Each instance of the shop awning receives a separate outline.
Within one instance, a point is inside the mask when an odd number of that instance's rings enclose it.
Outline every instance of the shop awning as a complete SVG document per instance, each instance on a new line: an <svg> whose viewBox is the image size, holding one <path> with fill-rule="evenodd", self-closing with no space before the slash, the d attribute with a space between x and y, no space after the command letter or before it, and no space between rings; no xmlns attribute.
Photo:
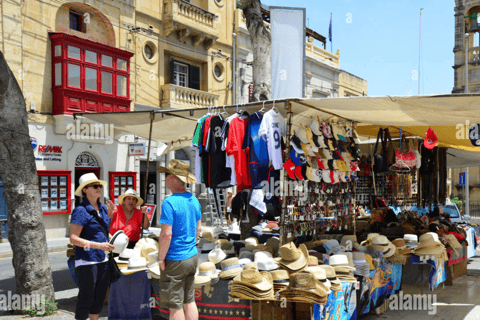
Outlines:
<svg viewBox="0 0 480 320"><path fill-rule="evenodd" d="M322 99L285 99L274 101L258 102L238 106L239 109L248 111L250 113L260 110L264 105L268 110L274 105L287 118L287 105L291 104L291 109L293 113L293 125L296 127L307 122L312 117L327 120L333 118L343 121L353 121L358 122L357 132L364 137L375 137L379 127L389 127L393 138L398 137L400 130L407 136L415 136L424 137L426 130L432 128L439 139L438 146L461 149L466 151L479 152L480 148L473 145L470 139L465 134L466 128L475 123L480 123L480 94L450 94L446 95L425 95L417 96L353 97ZM188 140L192 138L198 119L211 110L206 108L200 109L159 109L155 111L155 118L153 122L152 140L170 144L170 148L174 148L175 142L180 147L188 145ZM102 123L114 124L114 127L148 139L151 110L125 113L91 113L75 114ZM230 114L237 110L237 106L226 106L225 110ZM218 107L216 112L224 112L223 107Z"/></svg>

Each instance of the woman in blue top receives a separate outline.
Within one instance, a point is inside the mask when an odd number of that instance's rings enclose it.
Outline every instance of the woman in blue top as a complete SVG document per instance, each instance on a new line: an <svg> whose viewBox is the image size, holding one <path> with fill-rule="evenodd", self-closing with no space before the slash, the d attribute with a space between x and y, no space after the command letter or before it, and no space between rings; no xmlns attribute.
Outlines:
<svg viewBox="0 0 480 320"><path fill-rule="evenodd" d="M99 202L102 187L107 183L98 179L94 173L88 173L81 176L79 181L81 183L75 192L75 196L84 197L84 201L80 205L76 207L72 213L71 221L70 242L75 246L75 268L76 282L79 289L78 297L75 314L75 319L80 320L85 320L89 318L92 320L98 320L106 294L109 282L108 257L104 252L114 250L114 245L109 244L107 236L110 225L110 220L113 215L114 205L109 203L108 209L104 204ZM106 230L107 235L103 232L102 227Z"/></svg>

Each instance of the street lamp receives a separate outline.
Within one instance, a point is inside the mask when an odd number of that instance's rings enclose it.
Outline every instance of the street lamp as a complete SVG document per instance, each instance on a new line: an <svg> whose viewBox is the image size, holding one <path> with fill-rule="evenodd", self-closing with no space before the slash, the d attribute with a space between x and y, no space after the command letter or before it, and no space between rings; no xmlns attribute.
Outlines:
<svg viewBox="0 0 480 320"><path fill-rule="evenodd" d="M467 32L465 35L465 92L464 92L465 94L468 93L468 56L469 44L468 39L469 41L469 35Z"/></svg>

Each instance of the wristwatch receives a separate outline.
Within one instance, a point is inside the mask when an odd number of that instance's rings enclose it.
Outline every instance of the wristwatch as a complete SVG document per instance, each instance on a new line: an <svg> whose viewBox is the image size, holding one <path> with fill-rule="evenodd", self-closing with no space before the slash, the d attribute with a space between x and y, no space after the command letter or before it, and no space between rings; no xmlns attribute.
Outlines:
<svg viewBox="0 0 480 320"><path fill-rule="evenodd" d="M160 264L161 263L164 263L164 260L162 260L157 262Z"/></svg>

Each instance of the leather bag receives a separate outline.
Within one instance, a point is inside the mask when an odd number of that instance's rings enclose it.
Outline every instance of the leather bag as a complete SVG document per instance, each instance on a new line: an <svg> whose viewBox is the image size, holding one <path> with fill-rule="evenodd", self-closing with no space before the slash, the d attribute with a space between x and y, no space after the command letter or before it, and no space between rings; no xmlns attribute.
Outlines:
<svg viewBox="0 0 480 320"><path fill-rule="evenodd" d="M383 130L381 127L377 135L377 138L374 150L374 164L373 169L375 173L387 172L388 168L387 159L385 153L386 146L385 143L383 136ZM380 150L378 154L377 153L379 141L380 140L382 145Z"/></svg>

